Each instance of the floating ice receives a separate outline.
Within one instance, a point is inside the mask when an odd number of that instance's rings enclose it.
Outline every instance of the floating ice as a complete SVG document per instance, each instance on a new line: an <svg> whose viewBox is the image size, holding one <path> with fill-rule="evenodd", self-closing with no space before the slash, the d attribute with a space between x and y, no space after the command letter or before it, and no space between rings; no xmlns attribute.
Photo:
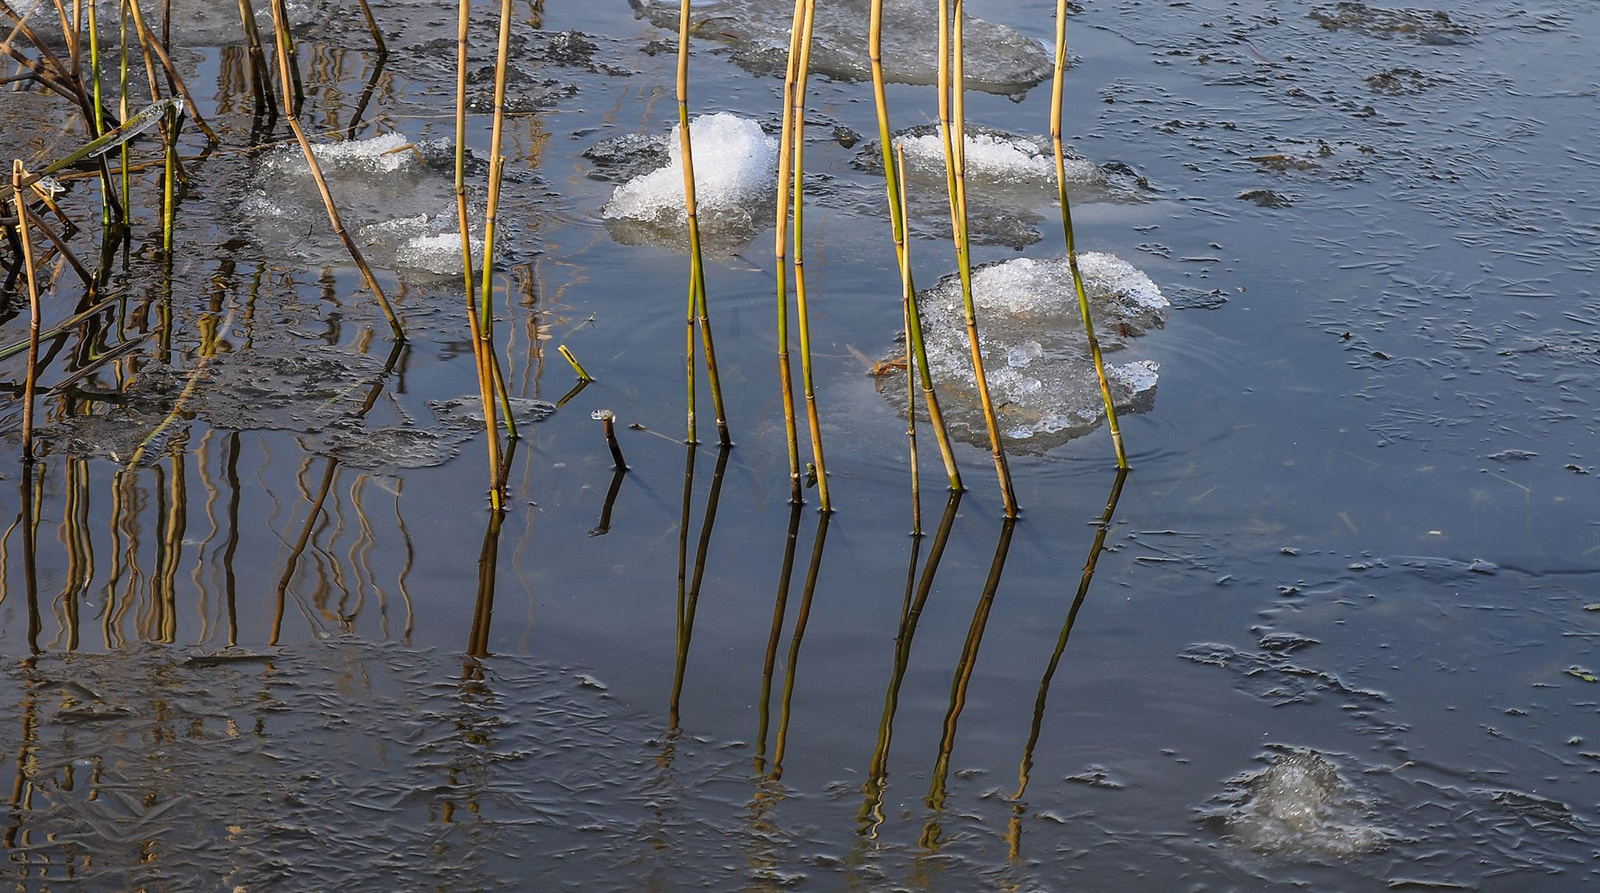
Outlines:
<svg viewBox="0 0 1600 893"><path fill-rule="evenodd" d="M777 157L777 140L766 135L757 122L728 113L719 113L692 118L690 128L694 160L697 213L701 232L715 242L746 242L766 222L764 213L772 199ZM673 243L681 241L680 230L687 225L679 127L675 127L669 141L667 165L632 179L618 187L601 212L606 219L642 223L657 231L670 231ZM644 233L644 241L655 241L667 232Z"/></svg>
<svg viewBox="0 0 1600 893"><path fill-rule="evenodd" d="M1004 435L1018 447L1042 450L1094 429L1103 417L1103 400L1083 329L1070 272L1064 257L1042 261L1022 258L975 268L972 284L988 383ZM953 434L974 443L986 443L987 432L971 367L959 277L952 274L918 296L929 359L945 418ZM1126 348L1128 339L1162 323L1167 302L1156 285L1135 267L1108 253L1083 253L1079 264L1101 348L1107 355ZM1137 411L1150 407L1156 387L1158 365L1147 359L1106 366L1108 380L1118 409ZM904 384L901 375L880 378L880 389L889 392ZM903 402L903 391L893 398Z"/></svg>
<svg viewBox="0 0 1600 893"><path fill-rule="evenodd" d="M374 266L440 276L461 274L459 230L453 184L447 175L455 162L451 146L437 142L413 143L403 134L391 132L370 138L312 145L313 151L338 208L346 230L352 234L367 260ZM348 254L332 232L318 190L297 144L277 147L262 154L240 209L255 238L264 244L295 253L314 263L348 264ZM475 262L482 259L481 233L474 231L471 238ZM503 256L513 249L514 240L507 238L496 252ZM473 223L481 227L482 211L470 214Z"/></svg>
<svg viewBox="0 0 1600 893"><path fill-rule="evenodd" d="M969 235L974 243L1004 245L1020 249L1041 239L1037 227L1045 220L1042 210L1054 207L1058 200L1053 146L1047 137L1013 133L979 125L969 126L964 139ZM916 228L949 238L949 217L942 124L912 127L895 135L894 142L903 149L906 164L907 200ZM1064 152L1065 179L1074 202L1135 202L1143 199L1149 184L1132 169L1120 163L1097 164L1066 145ZM864 146L853 162L857 168L882 175L881 144L875 139ZM875 213L884 213L884 194L880 183L860 203Z"/></svg>
<svg viewBox="0 0 1600 893"><path fill-rule="evenodd" d="M1350 789L1332 762L1313 750L1300 750L1278 755L1266 769L1230 780L1228 793L1220 799L1233 804L1221 817L1224 834L1259 853L1347 858L1385 848L1389 833L1373 824L1362 801Z"/></svg>
<svg viewBox="0 0 1600 893"><path fill-rule="evenodd" d="M698 34L731 45L735 63L755 74L782 76L785 70L792 16L791 5L757 0L722 0L692 6ZM968 16L964 25L966 86L992 93L1022 93L1050 75L1054 60L1042 44L1011 28ZM938 18L926 3L915 0L884 0L882 57L886 80L897 83L933 84L937 73ZM867 46L869 0L841 0L817 5L811 60L814 72L841 80L864 80L870 76ZM635 0L636 6L657 26L676 32L680 10L676 3Z"/></svg>

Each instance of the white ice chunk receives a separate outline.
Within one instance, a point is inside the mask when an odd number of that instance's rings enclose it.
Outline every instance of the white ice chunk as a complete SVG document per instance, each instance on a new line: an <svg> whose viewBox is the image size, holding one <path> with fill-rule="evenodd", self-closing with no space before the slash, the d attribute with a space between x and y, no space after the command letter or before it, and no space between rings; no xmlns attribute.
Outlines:
<svg viewBox="0 0 1600 893"><path fill-rule="evenodd" d="M1055 189L1054 148L1035 138L985 130L965 134L965 168L968 182L1026 185ZM945 170L943 125L935 125L932 133L909 133L896 138L895 143L903 149L909 173L922 176L936 173L942 184ZM1077 155L1064 157L1065 180L1070 184L1100 184L1106 177L1094 162Z"/></svg>
<svg viewBox="0 0 1600 893"><path fill-rule="evenodd" d="M738 231L753 228L758 209L771 199L777 159L777 140L766 135L756 122L726 112L695 117L690 124L694 164L697 213L702 230ZM670 141L668 165L632 179L618 187L601 212L606 219L631 220L662 227L679 228L687 225L679 127L675 127Z"/></svg>
<svg viewBox="0 0 1600 893"><path fill-rule="evenodd" d="M1083 328L1075 287L1066 260L1019 258L974 269L972 277L973 296L990 393L1004 432L1016 447L1044 449L1094 429L1103 417L1103 399ZM939 392L946 420L955 435L979 444L988 438L972 369L960 280L952 274L918 296L931 371ZM1114 255L1088 252L1078 258L1101 350L1110 356L1129 347L1131 338L1162 324L1167 303L1154 281ZM1107 360L1106 375L1115 403L1121 409L1138 411L1149 407L1158 384L1158 363L1144 358L1115 364ZM879 379L886 392L898 386L898 376Z"/></svg>
<svg viewBox="0 0 1600 893"><path fill-rule="evenodd" d="M1226 829L1232 837L1255 851L1267 853L1297 853L1347 858L1384 847L1388 834L1370 823L1333 763L1315 751L1298 751L1279 756L1271 766L1252 776L1236 779L1234 784L1245 788L1246 798L1227 816Z"/></svg>

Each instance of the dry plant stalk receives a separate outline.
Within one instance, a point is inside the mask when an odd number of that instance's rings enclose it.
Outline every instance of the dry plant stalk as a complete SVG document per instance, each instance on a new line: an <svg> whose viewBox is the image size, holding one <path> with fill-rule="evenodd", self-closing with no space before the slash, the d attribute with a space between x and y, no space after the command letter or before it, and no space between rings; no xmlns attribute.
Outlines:
<svg viewBox="0 0 1600 893"><path fill-rule="evenodd" d="M329 217L331 226L355 262L370 290L375 294L396 342L406 341L403 325L358 248L343 226L334 201L308 138L298 121L295 108L290 105L285 116L299 144ZM270 0L273 14L281 88L287 105L293 87L290 73L289 44L290 38L288 25L281 2ZM137 0L132 0L133 6L137 9Z"/></svg>
<svg viewBox="0 0 1600 893"><path fill-rule="evenodd" d="M1066 0L1058 0L1056 14L1055 52L1051 105L1050 126L1067 259L1102 397L1119 469L1128 469L1125 449L1099 345L1091 318L1089 304L1078 263L1065 174L1064 152L1062 140L1062 119L1066 56L1066 35L1067 13Z"/></svg>
<svg viewBox="0 0 1600 893"><path fill-rule="evenodd" d="M985 373L972 290L965 171L963 0L939 0L940 27L938 80L939 104L952 224L972 363L1007 518L1017 518L1018 507L996 416Z"/></svg>

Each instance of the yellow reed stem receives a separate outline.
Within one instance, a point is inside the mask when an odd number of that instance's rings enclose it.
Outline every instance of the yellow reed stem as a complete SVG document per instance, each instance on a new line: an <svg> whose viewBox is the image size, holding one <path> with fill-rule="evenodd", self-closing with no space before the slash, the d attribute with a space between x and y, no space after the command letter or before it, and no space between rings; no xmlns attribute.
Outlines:
<svg viewBox="0 0 1600 893"><path fill-rule="evenodd" d="M818 410L815 396L804 263L803 181L804 177L804 115L815 14L815 0L805 0L804 17L791 116L793 145L783 150L793 152L793 260L796 306L801 354L803 391L806 404L819 498L819 510L826 514L832 512Z"/></svg>

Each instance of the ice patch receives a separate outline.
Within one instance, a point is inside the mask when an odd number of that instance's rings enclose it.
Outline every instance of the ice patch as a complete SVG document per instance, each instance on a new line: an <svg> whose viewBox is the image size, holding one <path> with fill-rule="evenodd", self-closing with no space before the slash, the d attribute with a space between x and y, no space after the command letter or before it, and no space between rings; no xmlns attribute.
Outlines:
<svg viewBox="0 0 1600 893"><path fill-rule="evenodd" d="M1348 858L1385 848L1390 833L1372 823L1366 804L1351 790L1332 761L1313 750L1298 750L1278 755L1267 769L1233 778L1222 800L1233 804L1217 818L1225 835L1257 853Z"/></svg>
<svg viewBox="0 0 1600 893"><path fill-rule="evenodd" d="M725 0L694 4L696 22L709 25L696 34L731 45L733 61L754 74L783 77L792 18L792 6L758 0ZM980 91L1007 94L1023 93L1050 75L1054 60L1043 44L1007 26L967 16L964 23L966 86ZM926 85L935 83L937 69L938 17L925 3L915 0L887 0L884 4L882 57L885 76L890 82ZM840 0L817 5L811 61L815 73L841 80L864 80L870 77L867 42L870 5L868 0ZM676 32L680 9L675 2L637 2L637 8L658 27Z"/></svg>
<svg viewBox="0 0 1600 893"><path fill-rule="evenodd" d="M1043 450L1094 429L1103 417L1103 400L1085 336L1070 271L1064 258L1041 260L1021 258L976 268L971 279L989 388L1005 436L1018 448ZM951 433L972 443L986 444L987 432L971 367L960 281L952 274L918 296L931 371ZM1090 252L1078 256L1098 339L1105 355L1125 349L1132 338L1162 324L1167 304L1158 287L1144 274L1113 255ZM1107 365L1107 377L1118 409L1139 412L1151 406L1158 379L1158 364L1148 359ZM903 404L903 376L880 377L879 389Z"/></svg>
<svg viewBox="0 0 1600 893"><path fill-rule="evenodd" d="M1055 189L1055 168L1053 147L1043 140L986 129L981 129L966 134L964 139L966 170L970 188L973 181L1035 185L1044 188ZM942 125L934 125L931 132L910 131L896 138L895 143L903 149L909 174L925 176L936 175L942 185L944 181L944 137ZM1067 183L1088 184L1103 183L1106 178L1093 162L1074 153L1064 156Z"/></svg>
<svg viewBox="0 0 1600 893"><path fill-rule="evenodd" d="M777 140L766 135L757 122L728 113L718 113L692 118L690 128L694 159L697 214L702 233L720 243L747 241L766 222L764 212L772 200L777 158ZM657 230L670 231L672 242L682 241L681 230L687 225L679 128L675 126L668 144L668 164L634 178L616 188L601 213L607 219L640 223ZM656 241L645 235L644 241Z"/></svg>

